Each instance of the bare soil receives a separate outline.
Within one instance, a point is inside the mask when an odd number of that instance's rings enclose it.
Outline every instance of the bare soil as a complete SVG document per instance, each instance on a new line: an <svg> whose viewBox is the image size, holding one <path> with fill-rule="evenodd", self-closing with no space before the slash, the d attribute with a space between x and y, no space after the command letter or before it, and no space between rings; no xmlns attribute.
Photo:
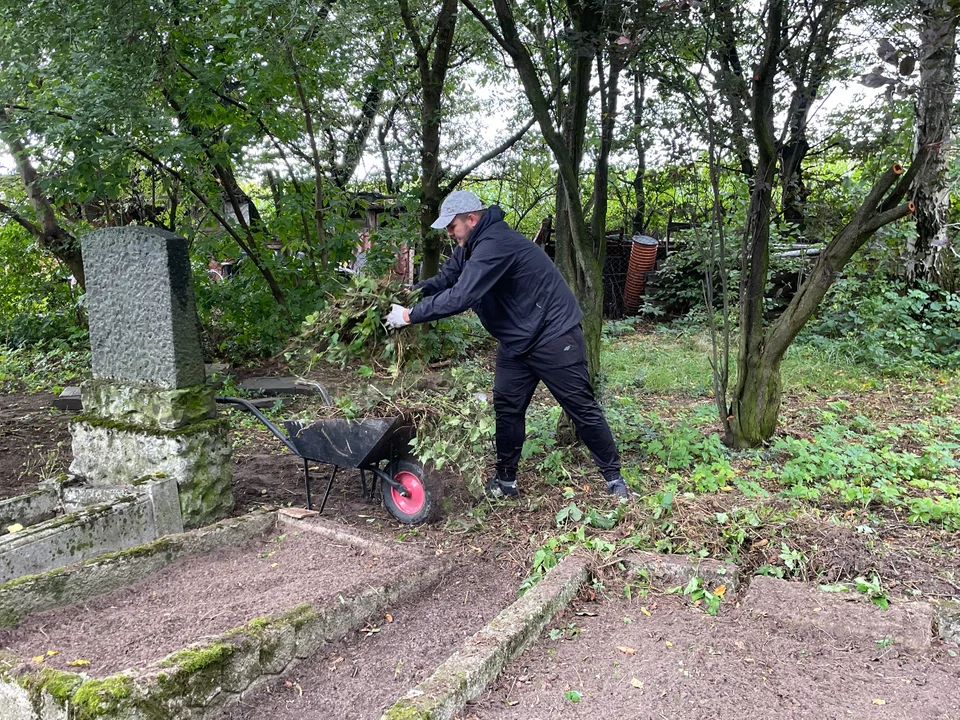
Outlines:
<svg viewBox="0 0 960 720"><path fill-rule="evenodd" d="M348 595L368 586L383 584L414 565L413 555L387 550L378 554L310 533L283 532L260 538L238 547L223 548L208 555L184 558L140 583L78 603L31 616L12 629L0 630L0 647L24 658L41 658L44 665L67 669L76 660L90 661L84 671L98 677L129 668L142 667L192 643L211 638L260 616L276 615L306 602L319 608L337 594Z"/></svg>
<svg viewBox="0 0 960 720"><path fill-rule="evenodd" d="M55 477L65 471L70 459L70 438L67 424L72 414L55 409L51 406L54 396L48 393L33 394L17 393L0 394L0 500L36 490L38 481L45 477Z"/></svg>
<svg viewBox="0 0 960 720"><path fill-rule="evenodd" d="M678 596L651 595L643 599L581 603L564 612L544 635L507 669L477 701L468 705L462 717L472 720L551 720L555 718L628 718L686 720L743 718L809 720L910 718L914 720L946 720L960 717L960 664L939 645L927 653L906 653L891 647L861 648L834 644L828 636L787 631L772 621L737 610L713 618Z"/></svg>
<svg viewBox="0 0 960 720"><path fill-rule="evenodd" d="M314 657L268 683L237 706L224 709L217 720L310 720L314 719L365 720L379 717L383 711L433 672L466 639L495 617L498 612L515 600L520 578L511 563L495 558L496 551L479 553L467 547L458 564L433 590L418 600L387 608L383 616L344 640L325 647Z"/></svg>
<svg viewBox="0 0 960 720"><path fill-rule="evenodd" d="M614 568L604 570L609 594L571 608L478 699L461 713L461 720L577 718L817 718L960 718L957 649L936 643L929 653L905 653L894 647L853 647L819 635L804 635L732 608L713 619L681 597L652 594L636 601L617 599ZM468 637L512 601L543 536L556 533L555 513L569 501L555 484L525 485L519 502L475 505L458 477L445 477L445 520L415 529L397 524L379 502L362 499L358 474L349 470L340 474L323 517L372 531L425 553L455 555L458 568L425 598L386 610L385 616L270 683L222 715L223 720L373 718L426 676ZM133 588L87 602L86 623L65 613L49 616L19 652L28 657L59 649L43 662L53 664L88 658L94 675L153 660L188 643L270 612L272 600L303 576L313 577L281 601L284 608L323 593L333 580L309 576L312 566L330 562L322 549L292 561L258 557L271 545L253 546L246 559L253 571L252 607L234 608L232 587L205 588L234 571L210 568L188 587L168 578L171 603L211 600L188 621L141 622L155 610L154 596L122 596ZM814 513L791 520L790 545L810 557L810 582L829 582L877 572L889 597L960 597L960 535L885 516L881 535L864 535L858 527L874 523L879 511L845 512L840 526ZM48 409L53 397L10 394L0 397L0 498L32 490L47 467L61 470L69 464L68 414ZM304 505L302 464L265 430L235 423L234 492L238 514L259 506ZM751 500L729 493L676 501L668 540L674 546L723 558L729 546L712 517ZM781 553L779 520L748 531L739 559L747 574ZM889 389L848 398L856 411L903 422L911 419L917 406ZM357 583L383 569L351 550L338 550L336 576L339 583ZM787 396L782 417L783 433L804 437L812 431L801 400ZM130 646L96 649L90 639L127 622L138 629L124 632ZM570 485L599 507L605 500L574 467ZM648 526L653 521L636 507L610 535ZM319 499L327 469L318 465L315 486ZM296 547L289 537L275 547L280 553ZM12 632L43 622L37 615ZM152 592L165 593L164 583L156 579ZM8 635L0 634L0 646L9 645Z"/></svg>

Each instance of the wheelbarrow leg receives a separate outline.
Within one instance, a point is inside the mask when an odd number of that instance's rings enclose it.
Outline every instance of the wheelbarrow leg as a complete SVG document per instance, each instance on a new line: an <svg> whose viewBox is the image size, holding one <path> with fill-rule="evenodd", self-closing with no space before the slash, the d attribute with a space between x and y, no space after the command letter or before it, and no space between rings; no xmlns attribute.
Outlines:
<svg viewBox="0 0 960 720"><path fill-rule="evenodd" d="M309 462L305 457L304 462L305 483L306 495L307 510L312 510L311 491L311 481L309 471Z"/></svg>
<svg viewBox="0 0 960 720"><path fill-rule="evenodd" d="M327 485L321 505L318 514L322 514L329 495L331 490L332 485L340 466L334 465Z"/></svg>
<svg viewBox="0 0 960 720"><path fill-rule="evenodd" d="M365 470L360 469L360 475L362 491L362 497L364 500L368 499L367 485L366 484ZM371 498L372 496L372 489L371 491Z"/></svg>

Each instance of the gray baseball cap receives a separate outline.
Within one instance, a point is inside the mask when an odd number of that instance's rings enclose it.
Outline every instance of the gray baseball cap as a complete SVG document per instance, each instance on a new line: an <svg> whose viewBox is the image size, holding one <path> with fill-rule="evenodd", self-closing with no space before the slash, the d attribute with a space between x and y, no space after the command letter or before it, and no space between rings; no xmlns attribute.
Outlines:
<svg viewBox="0 0 960 720"><path fill-rule="evenodd" d="M469 191L453 191L444 200L440 209L440 214L438 219L430 226L435 229L444 229L450 224L456 215L463 213L475 212L485 209L482 201L473 193Z"/></svg>

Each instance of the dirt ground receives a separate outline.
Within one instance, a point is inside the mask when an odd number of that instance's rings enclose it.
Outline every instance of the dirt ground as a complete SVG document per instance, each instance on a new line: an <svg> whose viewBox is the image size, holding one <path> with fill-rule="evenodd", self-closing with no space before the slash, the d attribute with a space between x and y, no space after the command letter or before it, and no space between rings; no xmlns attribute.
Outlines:
<svg viewBox="0 0 960 720"><path fill-rule="evenodd" d="M371 621L366 627L341 641L328 646L310 660L272 681L237 706L224 709L217 720L329 720L367 720L377 717L411 688L427 677L467 638L496 616L499 611L515 600L520 580L513 566L497 554L497 548L487 548L480 554L466 546L455 568L429 593L419 599L386 609L384 616Z"/></svg>
<svg viewBox="0 0 960 720"><path fill-rule="evenodd" d="M48 393L32 394L8 393L0 395L0 500L35 490L40 479L54 477L66 471L70 456L70 439L67 423L72 414L55 409L51 406L54 396Z"/></svg>
<svg viewBox="0 0 960 720"><path fill-rule="evenodd" d="M680 597L655 595L629 602L620 598L618 582L607 568L608 589L569 610L479 698L464 709L460 719L614 717L683 720L687 718L960 718L956 697L960 670L955 648L937 642L928 654L838 645L826 637L794 634L733 610L713 619ZM534 488L521 502L477 507L456 478L445 478L446 521L417 528L398 525L379 503L362 499L358 474L349 473L336 484L324 516L349 525L366 527L392 542L401 541L424 553L445 553L456 558L457 569L421 600L394 607L342 642L331 645L222 715L223 720L373 718L425 677L465 639L514 600L541 532L555 527L553 517L564 501L552 487ZM823 524L794 528L815 556L824 577L879 571L894 599L919 590L925 595L957 596L960 565L956 536L920 537L914 525L888 524L882 548L850 530ZM31 490L41 476L58 473L69 464L68 414L49 409L52 396L0 395L0 498ZM234 490L237 515L260 505L304 505L302 463L267 433L247 427L236 431L239 442L234 454ZM183 644L174 627L158 625L158 637L141 644L150 651L122 657L119 650L89 650L85 638L98 630L63 617L63 644L33 641L22 646L25 653L59 649L63 663L88 654L100 671L156 659L161 639L173 650ZM707 526L699 520L723 509L698 498L674 510L678 532ZM267 599L276 593L264 558L253 557L263 575L255 616L269 611ZM757 536L746 564L756 566L768 550ZM245 612L231 610L221 618L227 628L249 620ZM114 623L137 605L118 599L112 603ZM341 575L352 580L363 577L362 557ZM638 513L626 520L639 526L649 521ZM322 492L323 468L318 470L315 488ZM54 626L32 618L48 635ZM277 545L279 552L296 547L285 541ZM713 540L704 536L703 548L713 548Z"/></svg>
<svg viewBox="0 0 960 720"><path fill-rule="evenodd" d="M77 660L90 661L83 671L95 677L145 666L177 650L263 616L278 615L305 602L321 608L338 594L348 596L374 584L386 584L416 564L411 555L387 549L378 554L310 533L303 534L286 530L258 538L238 547L226 547L207 555L183 558L146 579L130 586L68 606L32 615L13 628L0 630L0 647L24 658L42 657L43 665L66 669Z"/></svg>
<svg viewBox="0 0 960 720"><path fill-rule="evenodd" d="M736 609L713 618L678 596L653 594L645 598L574 604L463 713L470 720L550 720L554 718L623 718L685 720L708 718L739 720L743 718L809 720L908 718L915 720L943 720L960 718L960 665L937 645L927 653L902 652L893 647L865 648L836 643L821 633L788 632L774 622Z"/></svg>

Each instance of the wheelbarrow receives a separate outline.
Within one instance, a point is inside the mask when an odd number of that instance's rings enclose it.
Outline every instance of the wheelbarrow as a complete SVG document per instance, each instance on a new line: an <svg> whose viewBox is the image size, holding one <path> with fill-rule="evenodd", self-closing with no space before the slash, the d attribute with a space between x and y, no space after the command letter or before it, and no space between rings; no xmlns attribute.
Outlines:
<svg viewBox="0 0 960 720"><path fill-rule="evenodd" d="M410 442L416 433L413 424L401 417L388 417L353 420L329 418L307 423L299 420L287 420L283 422L286 433L275 425L252 403L242 398L217 396L217 403L237 405L251 413L303 462L307 509L312 510L310 462L323 463L332 467L318 512L322 514L338 471L343 468L359 469L363 498L373 500L379 479L383 504L397 520L405 524L420 524L432 518L440 506L439 487L429 479L424 467L410 452ZM370 476L369 488L367 482L367 472Z"/></svg>

